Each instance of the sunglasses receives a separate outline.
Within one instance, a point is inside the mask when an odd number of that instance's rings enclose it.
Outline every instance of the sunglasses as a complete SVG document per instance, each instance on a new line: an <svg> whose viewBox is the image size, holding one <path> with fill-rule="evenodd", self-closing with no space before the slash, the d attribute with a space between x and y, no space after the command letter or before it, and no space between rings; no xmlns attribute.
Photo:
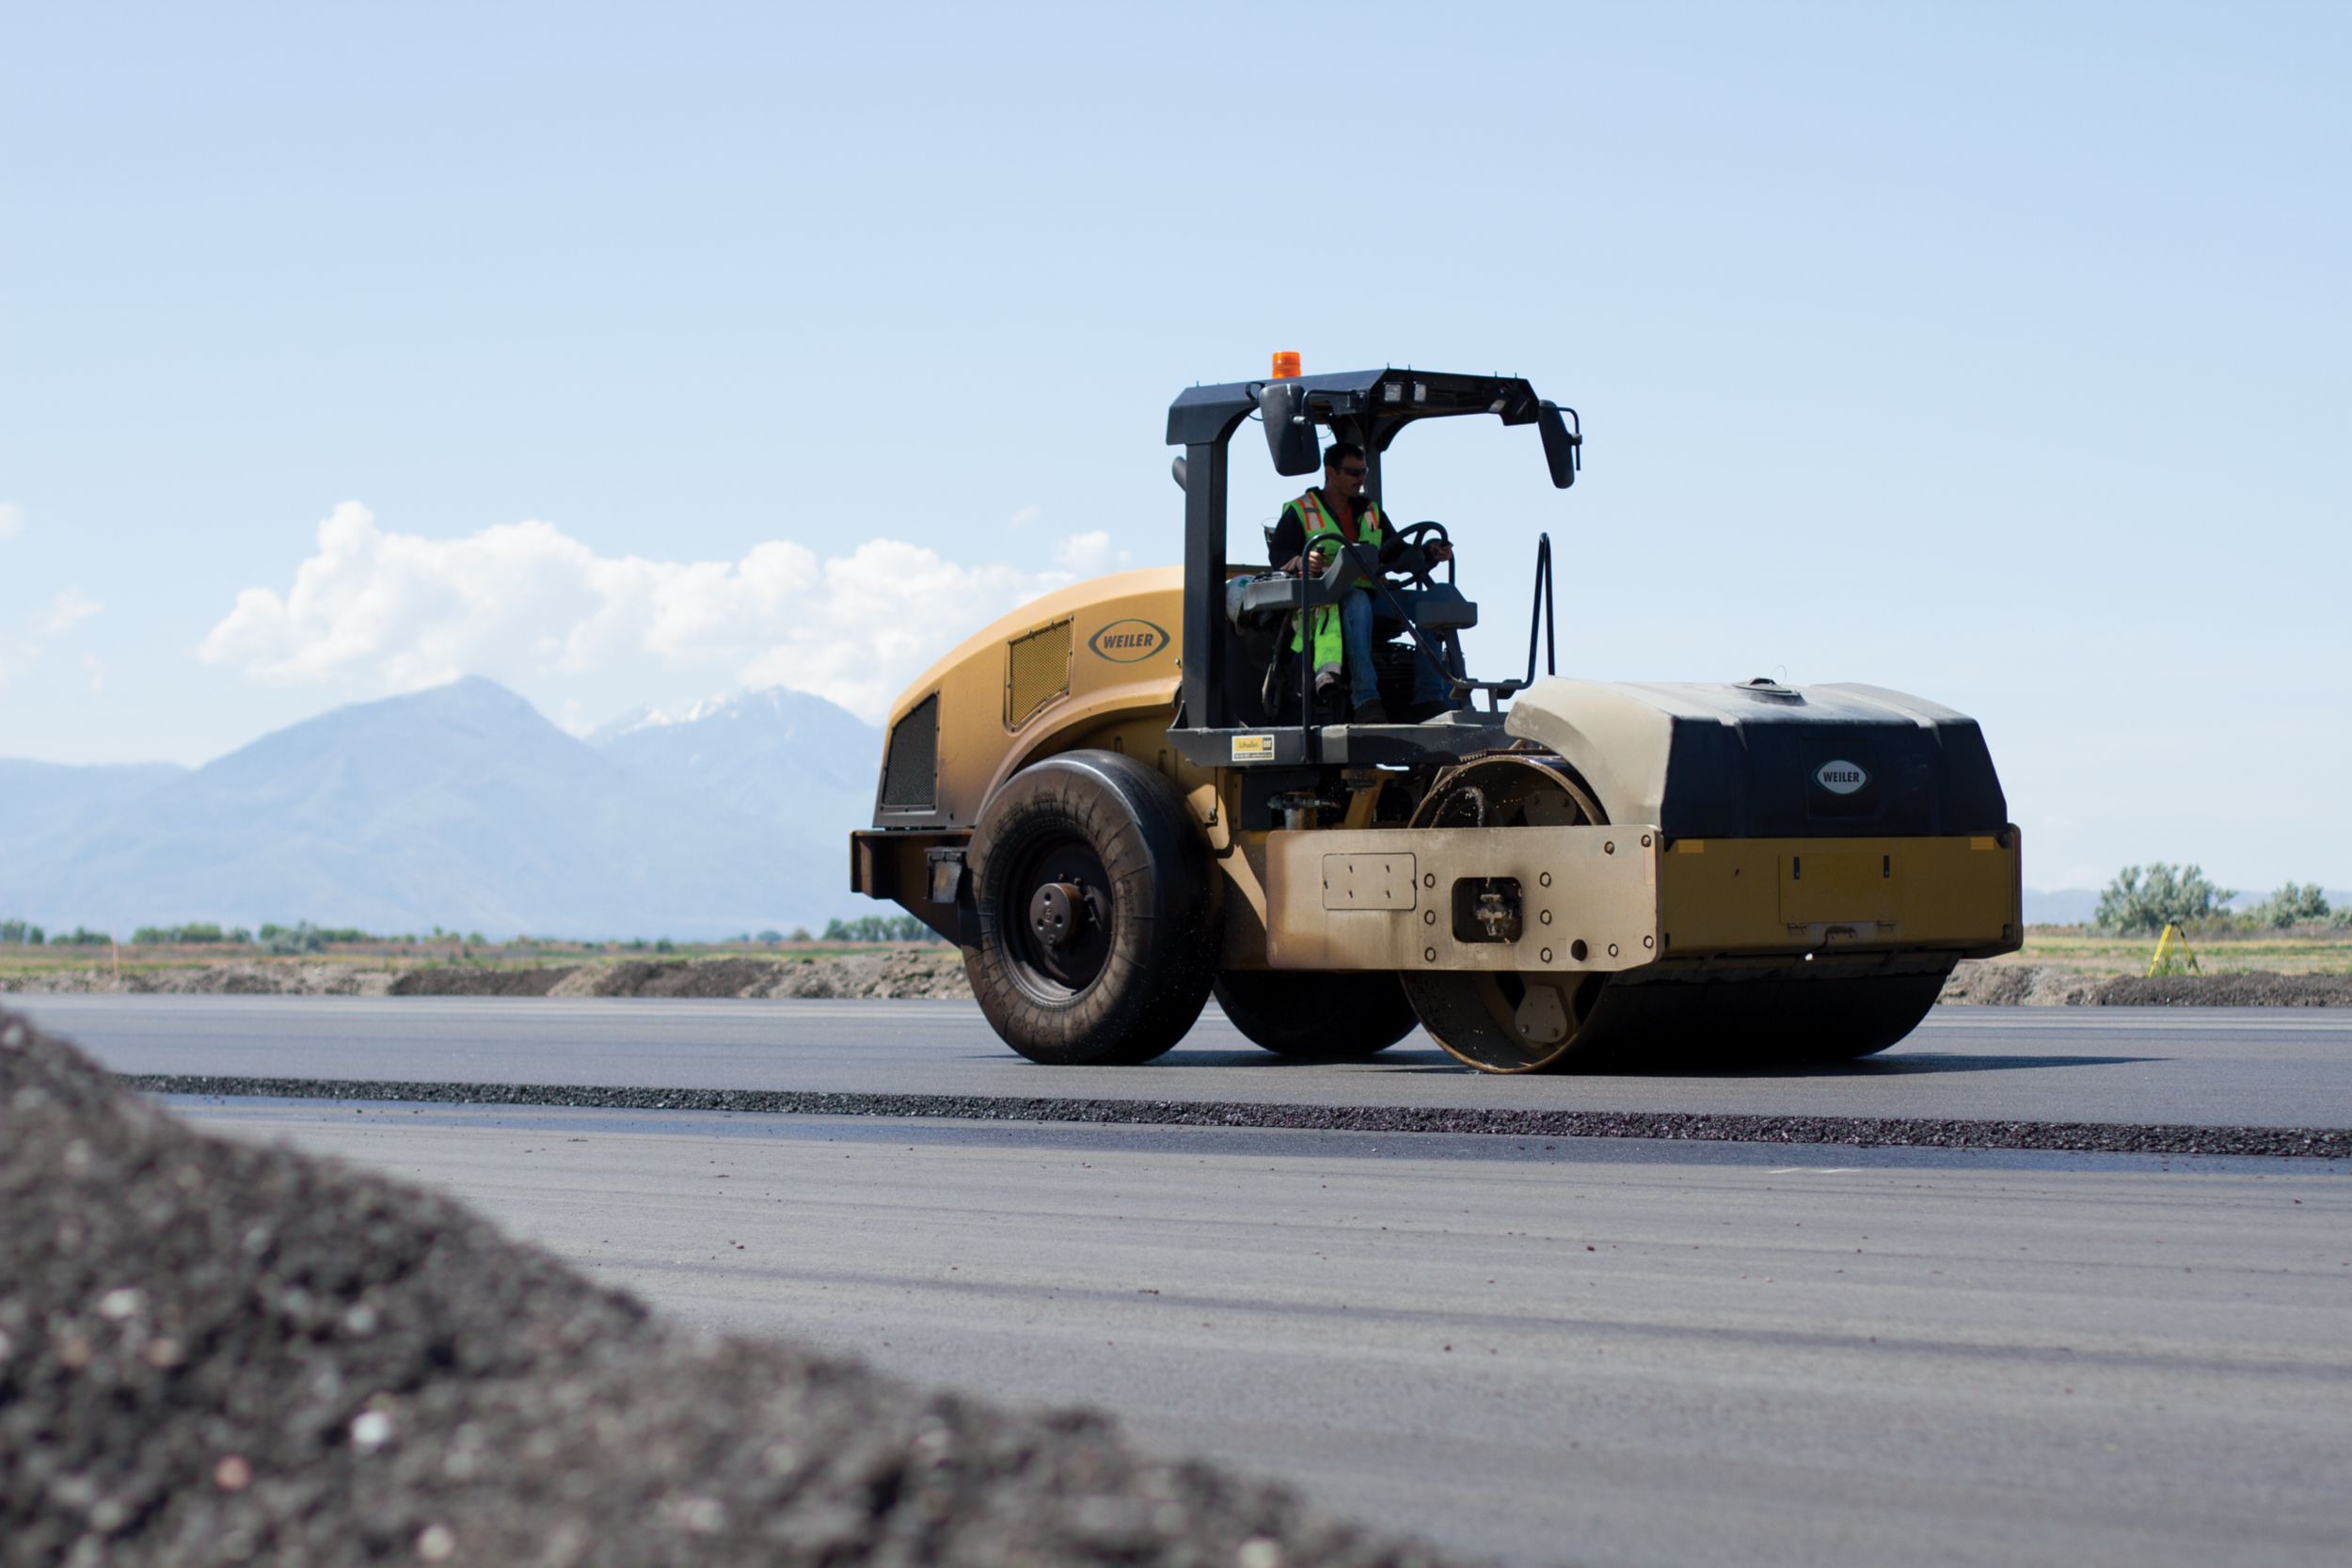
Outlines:
<svg viewBox="0 0 2352 1568"><path fill-rule="evenodd" d="M1359 479L1367 477L1369 468L1365 466L1357 465L1339 467L1336 471L1347 478Z"/></svg>

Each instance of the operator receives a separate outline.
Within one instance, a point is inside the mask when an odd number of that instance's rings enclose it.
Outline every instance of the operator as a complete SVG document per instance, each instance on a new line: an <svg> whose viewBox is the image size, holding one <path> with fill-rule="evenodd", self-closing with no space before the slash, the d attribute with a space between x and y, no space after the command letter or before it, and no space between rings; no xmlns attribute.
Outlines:
<svg viewBox="0 0 2352 1568"><path fill-rule="evenodd" d="M1369 469L1362 448L1343 440L1327 448L1324 459L1324 483L1286 504L1270 538L1277 571L1322 573L1336 556L1327 534L1373 546L1382 569L1421 570L1452 559L1452 546L1439 540L1421 547L1406 546L1388 531L1377 504L1362 494ZM1379 602L1372 583L1359 580L1336 605L1313 610L1311 636L1318 692L1346 674L1354 722L1373 725L1390 722L1377 690L1373 646L1405 630L1405 623ZM1414 661L1412 721L1418 722L1452 707L1448 676L1416 645ZM1300 646L1295 622L1292 646Z"/></svg>

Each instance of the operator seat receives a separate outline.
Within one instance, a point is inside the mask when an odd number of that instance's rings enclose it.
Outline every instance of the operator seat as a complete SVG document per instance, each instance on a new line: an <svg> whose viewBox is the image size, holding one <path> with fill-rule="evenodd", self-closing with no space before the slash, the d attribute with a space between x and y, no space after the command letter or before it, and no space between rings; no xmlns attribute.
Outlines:
<svg viewBox="0 0 2352 1568"><path fill-rule="evenodd" d="M1301 601L1299 578L1269 569L1232 577L1226 586L1226 622L1235 643L1225 664L1229 700L1244 725L1297 723L1298 674L1287 628ZM1460 632L1478 625L1478 607L1451 583L1433 583L1415 589L1390 584L1390 592L1425 633L1447 649L1448 662L1458 672L1462 667L1458 640ZM1374 647L1384 703L1401 713L1408 705L1414 647L1407 633ZM1268 558L1273 554L1274 524L1263 528ZM1385 612L1388 604L1384 595L1375 600Z"/></svg>

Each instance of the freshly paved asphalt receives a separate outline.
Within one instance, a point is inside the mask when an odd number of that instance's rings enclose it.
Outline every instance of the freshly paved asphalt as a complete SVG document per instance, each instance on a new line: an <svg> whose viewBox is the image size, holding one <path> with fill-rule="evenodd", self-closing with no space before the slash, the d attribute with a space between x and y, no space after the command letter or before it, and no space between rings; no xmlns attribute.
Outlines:
<svg viewBox="0 0 2352 1568"><path fill-rule="evenodd" d="M1341 1065L1290 1063L1250 1046L1212 1008L1183 1046L1152 1065L1099 1069L1044 1069L1013 1056L968 1003L97 996L23 996L5 999L121 1072L902 1094L1104 1098L1238 1102L2335 1128L2352 1127L2352 1009L1942 1008L1894 1051L1857 1063L1692 1074L1492 1078L1461 1069L1419 1033L1378 1059Z"/></svg>
<svg viewBox="0 0 2352 1568"><path fill-rule="evenodd" d="M702 1324L809 1339L908 1376L1018 1401L1107 1405L1144 1441L1290 1482L1344 1514L1427 1535L1457 1553L1517 1564L2337 1564L2352 1533L2352 1165L2344 1162L1829 1148L1581 1140L245 1101L177 1101L200 1123L239 1135L282 1136L452 1191L602 1278ZM952 1009L301 1006L40 1007L124 1067L255 1066L365 1070L612 1075L642 1051L659 1074L1038 1077L994 1059ZM2229 1087L2280 1069L2335 1084L2321 1053L2345 1046L2345 1020L1940 1020L1916 1050L1975 1067L1886 1077L1569 1083L1568 1089L1724 1102L1753 1093L2007 1098L2095 1092L2116 1106L2186 1106L2196 1081ZM1279 1079L1287 1095L1336 1079L1356 1094L1422 1093L1428 1072L1248 1068L1215 1044L1155 1072L1160 1081ZM1445 1093L1559 1092L1445 1074Z"/></svg>
<svg viewBox="0 0 2352 1568"><path fill-rule="evenodd" d="M810 1339L908 1376L1018 1401L1105 1405L1148 1442L1287 1481L1337 1511L1508 1563L2335 1563L2352 1531L2352 1162L1263 1130L243 1100L178 1101L198 1120L243 1135L280 1135L453 1191L596 1275L701 1324ZM16 1006L122 1072L1378 1106L1610 1108L1689 1113L2352 1127L2352 1012L1946 1009L1888 1055L1850 1066L1696 1075L1498 1080L1461 1071L1420 1037L1373 1063L1300 1067L1251 1049L1214 1014L1171 1056L1147 1068L1048 1070L1010 1055L967 1004L31 997Z"/></svg>

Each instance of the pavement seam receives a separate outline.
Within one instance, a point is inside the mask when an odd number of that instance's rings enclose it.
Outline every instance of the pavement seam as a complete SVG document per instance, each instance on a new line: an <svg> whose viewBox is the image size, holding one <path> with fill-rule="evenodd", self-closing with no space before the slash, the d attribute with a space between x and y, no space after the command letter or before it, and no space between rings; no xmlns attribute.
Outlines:
<svg viewBox="0 0 2352 1568"><path fill-rule="evenodd" d="M1719 1142L2352 1159L2352 1129L1566 1110L1349 1106L1104 1099L490 1084L169 1074L120 1074L125 1085L151 1094L401 1103L431 1103L1073 1123Z"/></svg>

